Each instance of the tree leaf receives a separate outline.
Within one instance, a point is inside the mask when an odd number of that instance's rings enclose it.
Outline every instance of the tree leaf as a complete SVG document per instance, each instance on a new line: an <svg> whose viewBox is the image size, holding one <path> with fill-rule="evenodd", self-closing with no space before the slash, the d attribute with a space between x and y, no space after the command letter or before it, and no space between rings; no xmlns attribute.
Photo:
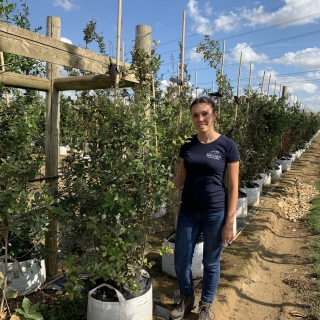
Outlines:
<svg viewBox="0 0 320 320"><path fill-rule="evenodd" d="M6 290L5 295L7 299L16 298L18 295L18 291L9 289L10 290Z"/></svg>
<svg viewBox="0 0 320 320"><path fill-rule="evenodd" d="M26 297L25 296L22 302L22 306L25 312L28 313L29 313L31 304L30 300Z"/></svg>

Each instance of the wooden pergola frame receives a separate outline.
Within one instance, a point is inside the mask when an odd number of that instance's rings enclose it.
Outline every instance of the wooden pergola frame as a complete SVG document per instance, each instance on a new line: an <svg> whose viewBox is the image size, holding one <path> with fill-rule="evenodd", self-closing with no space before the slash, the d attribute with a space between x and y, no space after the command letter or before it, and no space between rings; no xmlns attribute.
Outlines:
<svg viewBox="0 0 320 320"><path fill-rule="evenodd" d="M60 91L73 90L107 89L115 86L115 78L109 74L109 65L116 65L116 60L110 57L95 53L89 50L60 41L61 21L59 17L47 16L46 36L2 22L0 22L0 51L39 60L46 62L46 78L42 78L9 72L0 72L0 81L8 87L15 87L25 89L31 89L46 92L46 123L45 162L45 175L51 177L58 176L60 125ZM51 215L50 217L49 231L46 236L46 248L48 252L46 259L46 268L47 274L52 276L57 274L58 268L56 259L58 224ZM136 29L136 45L150 51L151 45L151 26L138 25ZM79 69L93 73L94 75L74 77L60 77L60 65ZM122 78L119 84L120 88L133 87L137 81L132 73ZM49 182L53 189L57 187L58 179L54 179ZM130 65L119 61L120 66L130 70ZM149 32L143 33L144 29Z"/></svg>

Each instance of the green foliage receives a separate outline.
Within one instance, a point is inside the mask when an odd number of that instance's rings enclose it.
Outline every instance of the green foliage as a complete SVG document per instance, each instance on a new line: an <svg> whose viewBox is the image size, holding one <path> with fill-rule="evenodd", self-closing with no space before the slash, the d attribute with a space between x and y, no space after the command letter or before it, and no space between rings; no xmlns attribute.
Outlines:
<svg viewBox="0 0 320 320"><path fill-rule="evenodd" d="M0 125L1 129L0 134L0 226L9 230L9 256L16 257L20 254L26 253L33 247L32 242L37 242L43 238L43 234L46 229L47 221L47 217L46 210L38 210L40 206L45 208L50 199L40 191L28 189L28 179L33 178L38 175L42 162L42 157L32 154L32 149L31 144L36 131L34 126L27 120L28 118L23 101L18 99L12 102L8 108L4 100L0 100Z"/></svg>
<svg viewBox="0 0 320 320"><path fill-rule="evenodd" d="M99 49L101 54L106 54L105 47L104 39L103 36L97 34L96 30L96 26L97 22L93 19L94 20L90 20L87 24L84 30L83 29L84 36L83 40L84 40L86 44L86 49L88 46L88 44L94 42L92 41L96 41L98 43Z"/></svg>
<svg viewBox="0 0 320 320"><path fill-rule="evenodd" d="M9 1L7 0L0 0L0 4L1 20L6 20L10 14L14 10L15 6L13 3L9 3Z"/></svg>
<svg viewBox="0 0 320 320"><path fill-rule="evenodd" d="M63 175L62 186L59 192L58 207L51 207L61 226L62 234L62 254L65 262L69 267L69 278L74 283L74 287L66 287L70 292L78 287L75 271L71 266L78 266L77 271L88 273L93 277L116 281L118 285L125 285L134 290L134 280L140 268L144 266L146 260L144 256L147 244L147 237L152 231L153 220L151 216L169 197L169 181L171 177L170 172L161 162L161 157L152 143L153 124L145 119L145 106L137 106L133 109L121 104L116 106L102 97L97 97L88 112L85 125L90 150L84 154L78 153L71 154L63 160L60 170ZM70 254L75 255L70 263Z"/></svg>
<svg viewBox="0 0 320 320"><path fill-rule="evenodd" d="M41 76L45 76L45 67L42 62L35 59L23 57L12 54L4 53L4 60L6 64L6 71L10 71L27 75ZM9 23L13 24L21 28L36 32L40 31L43 28L40 26L32 30L31 25L29 18L30 14L29 9L25 2L22 0L20 0L20 6L17 4L10 4L1 9L3 21ZM28 92L31 90L27 90L27 94Z"/></svg>
<svg viewBox="0 0 320 320"><path fill-rule="evenodd" d="M220 50L219 44L218 41L211 40L208 34L204 36L204 41L200 43L196 50L197 53L202 53L203 55L203 60L207 62L209 66L215 69L217 69L217 67L220 62L222 56Z"/></svg>
<svg viewBox="0 0 320 320"><path fill-rule="evenodd" d="M173 254L173 248L165 245L163 242L162 245L161 249L159 249L159 253L161 256L166 255Z"/></svg>
<svg viewBox="0 0 320 320"><path fill-rule="evenodd" d="M11 103L10 107L7 107L5 101L0 101L0 128L1 126L0 136L0 221L6 225L12 225L14 221L13 217L29 210L42 199L39 194L30 202L35 192L28 190L27 185L28 179L33 178L37 175L42 164L42 157L31 154L31 148L32 138L34 135L32 126L26 120L26 113L23 104L18 100ZM16 232L20 232L17 228Z"/></svg>
<svg viewBox="0 0 320 320"><path fill-rule="evenodd" d="M62 295L57 297L57 300L53 307L45 306L41 306L41 312L43 315L44 319L49 320L63 320L86 319L87 297L82 297L71 299L64 295Z"/></svg>
<svg viewBox="0 0 320 320"><path fill-rule="evenodd" d="M42 320L44 319L40 312L37 312L37 309L39 305L39 303L34 304L32 305L29 299L25 297L24 298L22 304L22 309L20 308L15 309L16 312L24 316L24 318L29 319L38 320Z"/></svg>

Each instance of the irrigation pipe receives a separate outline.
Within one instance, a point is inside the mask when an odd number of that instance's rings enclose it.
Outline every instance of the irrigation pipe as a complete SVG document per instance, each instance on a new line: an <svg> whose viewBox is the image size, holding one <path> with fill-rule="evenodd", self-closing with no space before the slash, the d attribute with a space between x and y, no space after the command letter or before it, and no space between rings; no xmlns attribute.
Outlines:
<svg viewBox="0 0 320 320"><path fill-rule="evenodd" d="M64 277L65 277L64 273L63 275L58 276L49 282L45 284L41 287L41 291L42 290L46 287L50 285L63 278Z"/></svg>

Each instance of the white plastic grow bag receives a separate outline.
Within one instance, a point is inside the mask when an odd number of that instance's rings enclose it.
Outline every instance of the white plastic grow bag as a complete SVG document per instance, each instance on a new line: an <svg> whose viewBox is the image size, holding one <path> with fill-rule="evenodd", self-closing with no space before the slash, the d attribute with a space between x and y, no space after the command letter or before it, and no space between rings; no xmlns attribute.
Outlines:
<svg viewBox="0 0 320 320"><path fill-rule="evenodd" d="M290 154L291 158L291 163L292 163L296 160L296 156L295 153L292 153ZM289 156L289 158L290 158L290 157Z"/></svg>
<svg viewBox="0 0 320 320"><path fill-rule="evenodd" d="M24 261L20 262L16 261L8 263L7 284L8 289L11 289L17 291L19 296L23 296L31 293L40 288L44 284L46 279L46 275L45 260L43 259L40 263L41 267L39 266L38 261L34 259ZM5 276L5 263L0 263L0 270Z"/></svg>
<svg viewBox="0 0 320 320"><path fill-rule="evenodd" d="M65 146L60 146L59 149L59 155L62 156L67 155L67 147Z"/></svg>
<svg viewBox="0 0 320 320"><path fill-rule="evenodd" d="M265 173L259 173L260 177L261 175L263 179L263 184L262 182L263 187L265 187L269 188L271 185L271 173L269 172Z"/></svg>
<svg viewBox="0 0 320 320"><path fill-rule="evenodd" d="M152 214L153 219L154 218L159 218L165 216L167 212L167 204L165 201L160 208L159 210Z"/></svg>
<svg viewBox="0 0 320 320"><path fill-rule="evenodd" d="M87 316L87 320L153 320L153 311L152 288L152 284L149 289L149 290L142 295L132 299L126 300L120 291L108 284L102 284L89 292L88 297ZM119 301L117 302L100 301L92 297L92 295L98 288L105 286L111 289L115 290Z"/></svg>
<svg viewBox="0 0 320 320"><path fill-rule="evenodd" d="M281 170L280 165L278 169L276 169L270 170L271 176L271 183L273 184L279 182L281 177Z"/></svg>
<svg viewBox="0 0 320 320"><path fill-rule="evenodd" d="M290 158L283 157L278 160L277 159L277 163L281 164L282 166L282 172L290 171L291 167L291 165L292 159Z"/></svg>
<svg viewBox="0 0 320 320"><path fill-rule="evenodd" d="M260 188L258 184L255 184L256 187L244 187L245 190L247 194L248 204L248 206L259 206L260 202Z"/></svg>
<svg viewBox="0 0 320 320"><path fill-rule="evenodd" d="M202 262L203 256L203 241L196 244L194 251L191 270L193 279L197 279L202 278L203 274L203 266ZM176 274L174 266L174 254L172 253L170 254L164 254L162 257L162 270L163 272L176 278ZM168 247L171 247L174 252L175 247L175 243L169 241L175 237L175 233L174 233L164 239L164 245Z"/></svg>
<svg viewBox="0 0 320 320"><path fill-rule="evenodd" d="M301 156L301 150L297 150L295 153L295 159L299 159Z"/></svg>
<svg viewBox="0 0 320 320"><path fill-rule="evenodd" d="M264 181L264 185L266 188L270 188L271 186L271 174L269 171L266 175L266 177Z"/></svg>
<svg viewBox="0 0 320 320"><path fill-rule="evenodd" d="M259 186L260 190L260 194L262 193L263 183L263 179L260 175L258 178L253 180L253 183L257 183Z"/></svg>
<svg viewBox="0 0 320 320"><path fill-rule="evenodd" d="M236 218L243 218L247 216L248 212L248 203L247 196L245 192L241 192L241 198L239 195L238 199L236 211Z"/></svg>

